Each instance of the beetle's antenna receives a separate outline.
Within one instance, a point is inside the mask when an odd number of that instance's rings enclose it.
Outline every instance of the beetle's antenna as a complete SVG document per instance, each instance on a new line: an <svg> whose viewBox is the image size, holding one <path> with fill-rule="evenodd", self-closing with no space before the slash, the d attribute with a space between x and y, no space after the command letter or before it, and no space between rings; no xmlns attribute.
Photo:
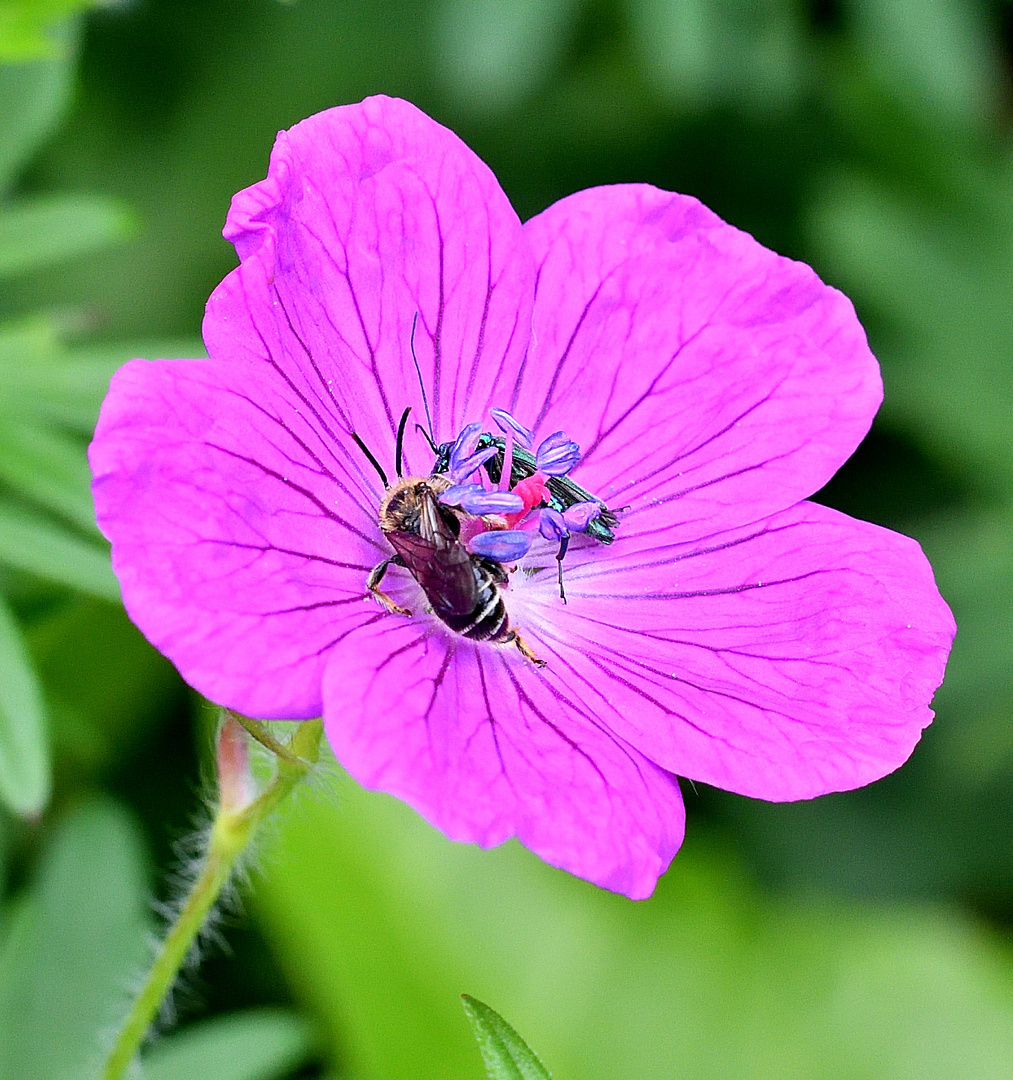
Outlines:
<svg viewBox="0 0 1013 1080"><path fill-rule="evenodd" d="M401 478L403 474L403 443L405 430L411 407L409 406L404 411L400 420L397 432L396 441L396 452L395 456L397 477Z"/></svg>
<svg viewBox="0 0 1013 1080"><path fill-rule="evenodd" d="M416 431L421 433L429 445L433 453L439 453L439 448L432 439L429 433L421 425L417 424L415 425Z"/></svg>
<svg viewBox="0 0 1013 1080"><path fill-rule="evenodd" d="M385 488L389 487L389 482L385 472L378 462L376 458L367 447L361 438L353 432L351 436L379 475ZM402 427L405 420L402 418Z"/></svg>
<svg viewBox="0 0 1013 1080"><path fill-rule="evenodd" d="M418 317L418 312L416 312L413 317L410 341L410 348L418 379L426 416L428 431L430 445L435 449L435 438L429 406L418 361L415 353L414 344L414 338Z"/></svg>

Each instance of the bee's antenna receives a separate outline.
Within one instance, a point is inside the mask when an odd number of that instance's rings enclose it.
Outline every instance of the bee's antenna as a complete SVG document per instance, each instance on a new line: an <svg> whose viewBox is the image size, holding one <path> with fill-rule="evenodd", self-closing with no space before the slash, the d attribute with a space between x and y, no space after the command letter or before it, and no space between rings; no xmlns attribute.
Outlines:
<svg viewBox="0 0 1013 1080"><path fill-rule="evenodd" d="M397 432L396 441L396 468L397 476L401 478L403 474L403 443L405 430L411 407L409 406L404 411L400 420Z"/></svg>
<svg viewBox="0 0 1013 1080"><path fill-rule="evenodd" d="M385 488L389 487L389 482L387 476L375 457L366 446L362 439L358 435L353 432L351 436L379 475ZM404 423L404 418L402 418L402 428Z"/></svg>
<svg viewBox="0 0 1013 1080"><path fill-rule="evenodd" d="M420 425L416 423L415 427L417 431L421 433L434 453L439 453L439 448L435 443L429 433Z"/></svg>
<svg viewBox="0 0 1013 1080"><path fill-rule="evenodd" d="M435 449L435 438L430 411L419 364L415 353L414 344L414 338L418 317L418 312L416 312L413 317L410 341L410 348L418 379L427 421L429 441L431 446Z"/></svg>

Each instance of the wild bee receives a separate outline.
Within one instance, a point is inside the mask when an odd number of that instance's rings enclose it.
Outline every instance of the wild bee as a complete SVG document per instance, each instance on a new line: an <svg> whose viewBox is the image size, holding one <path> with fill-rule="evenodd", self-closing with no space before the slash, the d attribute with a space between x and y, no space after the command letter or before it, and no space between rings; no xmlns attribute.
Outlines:
<svg viewBox="0 0 1013 1080"><path fill-rule="evenodd" d="M420 585L434 613L450 629L472 640L503 644L514 643L523 656L538 666L545 666L510 623L501 590L507 583L507 573L499 562L470 553L459 538L461 521L456 510L440 503L439 495L453 484L448 476L435 474L425 477L400 478L403 434L409 410L405 411L399 426L396 457L399 479L391 486L379 464L357 436L352 436L377 470L387 489L379 507L379 526L396 553L378 564L367 578L367 588L390 613L412 615L379 588L390 565L406 568Z"/></svg>
<svg viewBox="0 0 1013 1080"><path fill-rule="evenodd" d="M548 505L561 513L578 503L598 500L567 476L547 476L546 481L550 496ZM504 462L505 450L505 438L485 432L479 436L475 450L480 451L492 445L498 452L483 465L492 483L499 483ZM520 481L533 475L538 469L535 456L531 451L515 443L512 450L512 462L509 488L513 488ZM600 514L589 522L586 531L588 536L604 544L611 544L614 540L614 530L619 523L614 511L602 506ZM433 447L437 456L431 471L435 474L445 473L449 468L453 443L443 443Z"/></svg>

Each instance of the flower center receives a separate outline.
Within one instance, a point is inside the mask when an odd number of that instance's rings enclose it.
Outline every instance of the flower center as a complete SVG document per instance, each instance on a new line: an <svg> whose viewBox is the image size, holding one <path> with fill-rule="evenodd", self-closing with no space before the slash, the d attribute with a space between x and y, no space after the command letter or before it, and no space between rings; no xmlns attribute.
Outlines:
<svg viewBox="0 0 1013 1080"><path fill-rule="evenodd" d="M490 412L502 435L489 432L476 422L466 425L454 441L439 446L431 474L449 477L451 485L439 495L440 503L456 510L461 516L460 540L474 554L501 564L517 562L529 551L536 536L558 543L557 558L561 599L565 599L562 578L562 565L572 534L585 534L602 543L611 544L618 519L601 501L568 477L580 460L580 448L563 430L552 433L535 446L534 434L505 410L496 408Z"/></svg>

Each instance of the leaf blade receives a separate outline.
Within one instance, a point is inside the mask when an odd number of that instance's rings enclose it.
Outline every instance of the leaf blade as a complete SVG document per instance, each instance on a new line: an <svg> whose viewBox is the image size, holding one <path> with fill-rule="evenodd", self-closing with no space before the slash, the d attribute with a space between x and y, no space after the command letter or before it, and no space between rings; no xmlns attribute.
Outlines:
<svg viewBox="0 0 1013 1080"><path fill-rule="evenodd" d="M307 1024L296 1015L285 1010L264 1008L219 1017L193 1025L162 1038L143 1059L144 1080L187 1080L195 1076L208 1076L220 1080L272 1080L293 1070L305 1062L312 1045L311 1033Z"/></svg>
<svg viewBox="0 0 1013 1080"><path fill-rule="evenodd" d="M207 356L200 340L131 341L66 349L51 325L42 318L0 326L0 418L6 425L8 416L14 421L24 421L29 418L44 420L90 436L111 378L117 369L134 357L167 358Z"/></svg>
<svg viewBox="0 0 1013 1080"><path fill-rule="evenodd" d="M52 58L59 55L60 44L58 38L54 40L54 30L58 29L60 22L95 4L95 0L9 0L0 9L0 62L14 63Z"/></svg>
<svg viewBox="0 0 1013 1080"><path fill-rule="evenodd" d="M50 55L42 59L19 63L0 63L0 101L4 101L4 108L0 110L0 193L9 187L20 170L55 128L70 100L79 34L78 20L70 19L52 35ZM0 60L5 51L0 42Z"/></svg>
<svg viewBox="0 0 1013 1080"><path fill-rule="evenodd" d="M53 524L41 516L0 506L0 561L13 568L108 601L120 603L119 586L110 565L108 556L98 547Z"/></svg>
<svg viewBox="0 0 1013 1080"><path fill-rule="evenodd" d="M133 219L128 210L115 200L101 196L71 195L41 197L21 200L0 210L0 278L34 271L90 252L127 236L133 226Z"/></svg>
<svg viewBox="0 0 1013 1080"><path fill-rule="evenodd" d="M64 816L49 838L26 896L23 923L6 940L0 960L0 1028L6 1037L3 1080L75 1080L97 1076L106 1038L129 1004L129 986L143 968L149 949L147 862L143 837L134 819L115 803L91 799Z"/></svg>
<svg viewBox="0 0 1013 1080"><path fill-rule="evenodd" d="M35 502L63 516L90 533L97 533L94 508L90 487L91 477L82 441L41 425L12 422L0 425L0 479Z"/></svg>
<svg viewBox="0 0 1013 1080"><path fill-rule="evenodd" d="M489 1075L490 1080L551 1080L551 1076L535 1053L527 1045L514 1028L489 1006L465 993L462 997L462 1004L471 1024Z"/></svg>
<svg viewBox="0 0 1013 1080"><path fill-rule="evenodd" d="M51 786L51 770L46 716L42 692L15 616L0 597L0 799L15 813L22 816L37 816L48 802Z"/></svg>

